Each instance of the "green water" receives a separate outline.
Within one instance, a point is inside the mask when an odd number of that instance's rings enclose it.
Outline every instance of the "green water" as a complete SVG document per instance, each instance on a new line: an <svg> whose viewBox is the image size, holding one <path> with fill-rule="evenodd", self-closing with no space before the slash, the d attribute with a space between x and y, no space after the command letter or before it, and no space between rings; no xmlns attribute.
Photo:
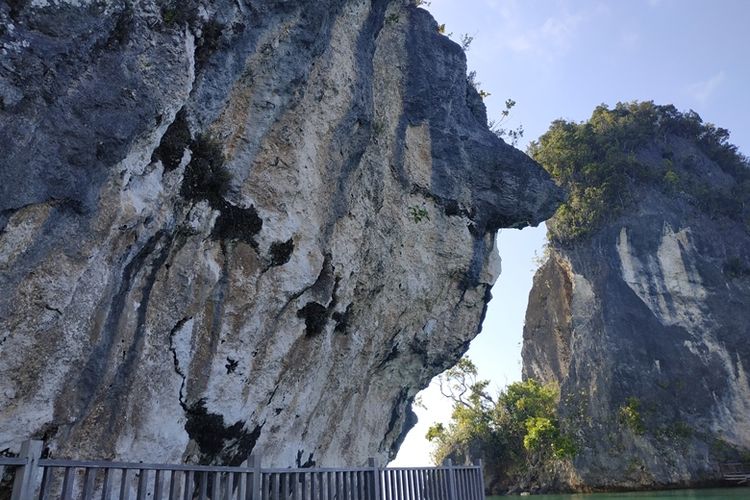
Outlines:
<svg viewBox="0 0 750 500"><path fill-rule="evenodd" d="M527 498L531 500L603 500L626 499L651 500L672 499L721 500L750 500L750 488L720 488L718 489L678 490L651 492L632 492L620 493L586 494L546 495L534 495L522 497L514 495L510 496L499 496L487 497L487 500L503 500L511 498Z"/></svg>

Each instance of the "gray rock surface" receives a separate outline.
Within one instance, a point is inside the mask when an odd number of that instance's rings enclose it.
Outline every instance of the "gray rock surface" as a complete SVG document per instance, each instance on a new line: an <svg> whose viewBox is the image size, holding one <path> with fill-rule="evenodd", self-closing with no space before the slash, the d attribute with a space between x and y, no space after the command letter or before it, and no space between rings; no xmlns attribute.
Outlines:
<svg viewBox="0 0 750 500"><path fill-rule="evenodd" d="M560 414L566 431L575 434L581 453L554 479L574 489L628 489L704 485L720 480L719 463L747 459L750 451L750 387L746 373L750 366L750 235L747 217L731 218L693 203L687 194L658 187L655 182L637 186L633 204L594 233L571 244L551 243L548 257L535 276L526 317L523 350L523 375L560 386ZM642 146L636 159L651 172L661 172L667 156L679 179L692 179L709 194L739 189L739 181L706 156L696 143L669 135ZM720 205L728 206L733 202L725 193Z"/></svg>
<svg viewBox="0 0 750 500"><path fill-rule="evenodd" d="M371 455L383 462L394 455L413 418L410 407L415 394L436 374L453 364L478 332L499 266L494 242L496 229L537 223L552 214L561 195L538 165L490 133L481 99L467 82L465 58L459 46L437 33L437 25L427 12L400 1L149 1L24 0L0 3L0 428L0 450L16 451L24 438L41 438L52 456L176 462L239 463L252 451L261 452L265 465L360 465Z"/></svg>

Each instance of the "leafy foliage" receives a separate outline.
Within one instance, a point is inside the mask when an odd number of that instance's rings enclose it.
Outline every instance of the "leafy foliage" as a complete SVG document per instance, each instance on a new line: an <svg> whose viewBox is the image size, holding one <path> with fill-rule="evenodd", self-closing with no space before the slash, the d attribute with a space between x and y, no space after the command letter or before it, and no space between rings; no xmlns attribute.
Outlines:
<svg viewBox="0 0 750 500"><path fill-rule="evenodd" d="M649 102L617 103L613 110L602 104L596 108L588 122L579 123L556 119L547 132L529 146L529 154L547 170L555 180L569 191L569 198L548 225L552 239L561 242L574 240L591 233L608 220L619 215L634 204L636 187L643 184L659 186L667 192L685 196L691 203L708 212L736 218L741 218L750 205L750 172L747 159L738 152L736 147L728 142L729 134L727 130L702 121L699 115L692 111L681 113L673 105L659 106ZM718 164L723 171L734 178L737 184L729 193L710 186L684 164L680 170L671 158L670 141L674 137L690 140L707 157ZM649 149L661 150L664 161L656 165L638 160L639 153Z"/></svg>
<svg viewBox="0 0 750 500"><path fill-rule="evenodd" d="M454 402L452 417L447 427L439 422L428 429L427 439L436 444L433 457L437 464L450 457L458 462L465 462L480 457L506 481L511 481L545 465L552 461L572 457L576 452L575 442L561 430L557 414L558 393L556 389L531 380L511 384L494 399L487 392L488 380L477 380L477 367L467 358L462 358L455 367L447 371L440 379L441 392Z"/></svg>
<svg viewBox="0 0 750 500"><path fill-rule="evenodd" d="M491 120L488 125L491 131L498 137L504 140L508 140L511 145L515 147L520 139L523 137L524 132L523 125L520 125L514 129L507 128L502 125L509 119L511 109L517 104L513 99L506 99L505 103L505 107L501 112L501 117L496 120Z"/></svg>
<svg viewBox="0 0 750 500"><path fill-rule="evenodd" d="M427 210L424 206L419 206L413 205L408 207L410 218L416 223L422 222L424 220L430 220L429 214Z"/></svg>
<svg viewBox="0 0 750 500"><path fill-rule="evenodd" d="M645 431L645 426L642 418L640 409L641 405L640 401L636 398L630 397L623 406L620 407L619 414L619 419L620 423L631 430L635 434L642 435Z"/></svg>

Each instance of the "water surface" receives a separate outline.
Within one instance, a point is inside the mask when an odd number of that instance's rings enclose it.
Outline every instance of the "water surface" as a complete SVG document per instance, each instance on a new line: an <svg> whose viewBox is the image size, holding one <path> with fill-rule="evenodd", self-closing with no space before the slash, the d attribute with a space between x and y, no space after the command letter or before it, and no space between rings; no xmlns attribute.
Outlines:
<svg viewBox="0 0 750 500"><path fill-rule="evenodd" d="M678 499L714 500L750 500L750 488L737 488L699 489L639 492L607 493L583 494L548 495L534 495L522 497L517 495L487 497L487 500L503 500L511 498L523 498L533 500L604 500L627 499L647 500Z"/></svg>

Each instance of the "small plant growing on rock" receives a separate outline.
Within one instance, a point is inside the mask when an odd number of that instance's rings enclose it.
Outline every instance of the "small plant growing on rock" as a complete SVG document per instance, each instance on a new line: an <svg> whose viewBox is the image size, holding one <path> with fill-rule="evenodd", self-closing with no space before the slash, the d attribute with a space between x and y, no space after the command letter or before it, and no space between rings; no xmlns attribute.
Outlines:
<svg viewBox="0 0 750 500"><path fill-rule="evenodd" d="M674 170L670 169L664 174L664 180L668 187L673 190L677 188L679 184L680 180L679 176Z"/></svg>
<svg viewBox="0 0 750 500"><path fill-rule="evenodd" d="M513 99L506 99L505 103L505 107L501 112L501 117L497 120L491 120L488 125L491 131L498 137L509 142L511 146L516 146L519 140L523 137L524 133L523 124L514 129L509 129L501 126L509 118L511 109L517 104ZM480 96L484 97L481 91L480 92Z"/></svg>
<svg viewBox="0 0 750 500"><path fill-rule="evenodd" d="M387 25L394 25L398 23L400 19L400 15L396 13L392 13L386 17L385 21Z"/></svg>
<svg viewBox="0 0 750 500"><path fill-rule="evenodd" d="M466 34L462 34L460 38L460 44L463 51L466 52L468 51L474 39L474 37L470 35Z"/></svg>
<svg viewBox="0 0 750 500"><path fill-rule="evenodd" d="M409 207L409 212L410 216L415 223L419 223L425 220L430 220L429 214L427 210L424 206L419 207L419 206L414 205Z"/></svg>
<svg viewBox="0 0 750 500"><path fill-rule="evenodd" d="M373 124L372 129L375 136L382 136L385 131L385 125L383 122L379 121L374 121Z"/></svg>
<svg viewBox="0 0 750 500"><path fill-rule="evenodd" d="M620 423L631 430L635 434L640 435L645 432L645 427L640 412L641 403L636 397L629 397L626 402L626 404L620 407L619 414L619 419Z"/></svg>
<svg viewBox="0 0 750 500"><path fill-rule="evenodd" d="M198 6L195 0L162 0L160 12L164 25L170 28L182 28L186 23L193 24L197 20L198 14L197 15Z"/></svg>

